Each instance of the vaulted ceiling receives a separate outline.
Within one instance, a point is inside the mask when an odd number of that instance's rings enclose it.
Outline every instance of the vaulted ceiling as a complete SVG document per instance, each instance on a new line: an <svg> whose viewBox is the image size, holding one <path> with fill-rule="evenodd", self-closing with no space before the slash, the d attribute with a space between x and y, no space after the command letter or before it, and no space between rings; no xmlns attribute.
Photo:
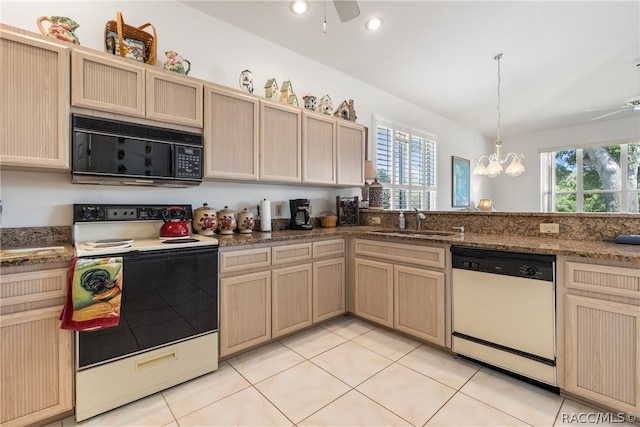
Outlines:
<svg viewBox="0 0 640 427"><path fill-rule="evenodd" d="M488 136L496 137L497 65L493 58L498 53L505 53L501 63L501 93L502 127L504 136L546 129L592 123L591 119L615 110L589 111L621 106L640 91L640 24L640 1L477 1L375 1L359 0L360 16L346 23L341 22L332 1L311 1L311 9L303 16L293 16L289 10L289 1L200 1L182 1L201 11L326 65L439 114L474 128ZM384 26L376 33L364 30L364 21L375 14L384 18ZM624 111L599 120L640 116L640 111ZM327 33L321 31L326 7Z"/></svg>

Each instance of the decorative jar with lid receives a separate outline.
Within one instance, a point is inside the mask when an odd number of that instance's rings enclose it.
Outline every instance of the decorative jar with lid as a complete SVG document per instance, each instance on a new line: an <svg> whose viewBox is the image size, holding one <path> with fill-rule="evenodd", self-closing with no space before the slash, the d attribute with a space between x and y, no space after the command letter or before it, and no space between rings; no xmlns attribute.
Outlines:
<svg viewBox="0 0 640 427"><path fill-rule="evenodd" d="M192 222L194 230L200 235L209 236L214 236L218 223L216 209L209 207L207 203L202 203L204 205L194 210L193 215L193 222Z"/></svg>
<svg viewBox="0 0 640 427"><path fill-rule="evenodd" d="M240 232L244 234L252 232L254 228L255 224L254 216L252 212L247 210L247 208L244 208L243 211L238 214L238 228Z"/></svg>
<svg viewBox="0 0 640 427"><path fill-rule="evenodd" d="M224 235L229 235L233 233L237 225L235 217L235 211L232 210L225 206L224 209L218 211L217 214L218 224L218 228L219 234Z"/></svg>

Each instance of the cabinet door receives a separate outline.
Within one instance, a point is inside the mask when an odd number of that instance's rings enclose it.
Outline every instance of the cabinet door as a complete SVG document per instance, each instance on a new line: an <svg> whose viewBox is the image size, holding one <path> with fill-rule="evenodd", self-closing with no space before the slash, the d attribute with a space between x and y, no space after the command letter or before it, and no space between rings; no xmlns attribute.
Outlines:
<svg viewBox="0 0 640 427"><path fill-rule="evenodd" d="M220 279L220 355L225 356L267 341L271 339L271 271L262 272Z"/></svg>
<svg viewBox="0 0 640 427"><path fill-rule="evenodd" d="M355 272L355 314L372 321L389 327L393 327L393 265L385 263L356 258L354 259Z"/></svg>
<svg viewBox="0 0 640 427"><path fill-rule="evenodd" d="M394 268L394 328L422 339L443 346L445 345L445 328L444 273L397 265Z"/></svg>
<svg viewBox="0 0 640 427"><path fill-rule="evenodd" d="M203 124L203 84L193 79L180 76L175 73L162 70L146 70L146 114L147 118L160 121L202 128Z"/></svg>
<svg viewBox="0 0 640 427"><path fill-rule="evenodd" d="M566 295L565 304L566 312L565 347L566 379L565 384L566 390L593 401L631 414L640 415L640 307L631 305L574 295Z"/></svg>
<svg viewBox="0 0 640 427"><path fill-rule="evenodd" d="M37 38L12 32L2 27L0 34L0 64L2 71L0 82L0 91L3 95L2 124L0 128L0 163L3 167L34 168L69 171L70 167L69 150L69 129L70 125L69 104L69 81L70 77L69 48L56 43L50 43Z"/></svg>
<svg viewBox="0 0 640 427"><path fill-rule="evenodd" d="M73 407L73 331L60 329L59 316L63 306L55 306L0 316L0 357L2 361L0 375L1 416L0 423L4 426L25 426L70 411Z"/></svg>
<svg viewBox="0 0 640 427"><path fill-rule="evenodd" d="M346 309L345 300L345 262L344 258L336 258L313 262L313 322L316 323L339 315L345 313Z"/></svg>
<svg viewBox="0 0 640 427"><path fill-rule="evenodd" d="M211 85L206 85L205 90L204 117L204 129L203 133L205 144L204 150L205 154L205 178L210 178L244 180L258 180L258 126L259 102L257 98L234 91Z"/></svg>
<svg viewBox="0 0 640 427"><path fill-rule="evenodd" d="M336 144L336 120L331 117L303 111L302 116L302 183L336 184L336 163L337 159Z"/></svg>
<svg viewBox="0 0 640 427"><path fill-rule="evenodd" d="M260 161L259 176L261 180L280 182L301 182L301 110L284 104L279 104L260 100Z"/></svg>
<svg viewBox="0 0 640 427"><path fill-rule="evenodd" d="M365 135L364 128L360 125L342 120L337 120L337 151L338 155L337 162L337 185L344 185L362 186L364 183L364 166L365 144Z"/></svg>
<svg viewBox="0 0 640 427"><path fill-rule="evenodd" d="M136 65L134 61L102 53L97 53L74 49L72 53L72 68L71 105L136 117L145 117L145 69L141 66Z"/></svg>
<svg viewBox="0 0 640 427"><path fill-rule="evenodd" d="M297 330L312 325L312 265L310 263L301 265L272 270L272 334L274 338Z"/></svg>

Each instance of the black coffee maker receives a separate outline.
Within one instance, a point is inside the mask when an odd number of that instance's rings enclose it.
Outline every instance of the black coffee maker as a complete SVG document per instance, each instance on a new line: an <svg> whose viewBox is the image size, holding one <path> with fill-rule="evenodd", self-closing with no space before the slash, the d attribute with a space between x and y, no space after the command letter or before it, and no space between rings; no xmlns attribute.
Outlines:
<svg viewBox="0 0 640 427"><path fill-rule="evenodd" d="M309 205L310 207L310 199L293 199L289 200L290 204L291 217L290 222L290 229L295 230L311 230L312 226L310 222Z"/></svg>

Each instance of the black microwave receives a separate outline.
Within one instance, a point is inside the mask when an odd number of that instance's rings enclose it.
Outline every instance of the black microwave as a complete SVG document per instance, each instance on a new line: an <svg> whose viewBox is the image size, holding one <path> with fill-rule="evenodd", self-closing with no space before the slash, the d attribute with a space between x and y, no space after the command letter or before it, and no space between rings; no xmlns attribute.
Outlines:
<svg viewBox="0 0 640 427"><path fill-rule="evenodd" d="M201 134L187 132L119 121L73 114L72 119L72 183L77 184L103 184L163 186L186 187L199 185L202 181L203 165L203 139Z"/></svg>

